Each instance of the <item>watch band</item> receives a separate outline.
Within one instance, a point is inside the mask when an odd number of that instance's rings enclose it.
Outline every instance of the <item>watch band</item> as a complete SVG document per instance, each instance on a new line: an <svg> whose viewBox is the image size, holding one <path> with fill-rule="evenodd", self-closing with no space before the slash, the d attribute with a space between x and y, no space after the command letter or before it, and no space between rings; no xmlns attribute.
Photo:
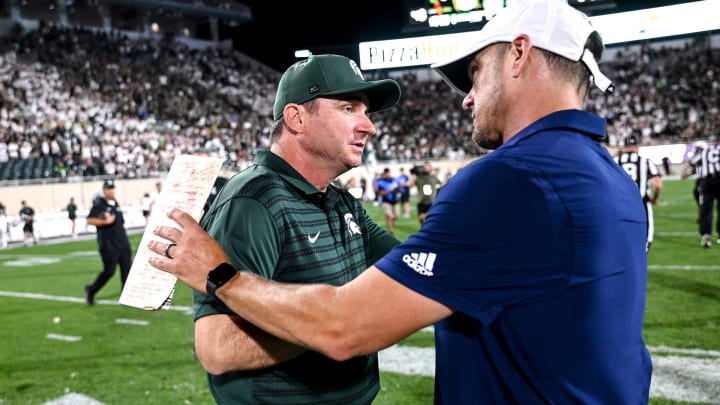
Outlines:
<svg viewBox="0 0 720 405"><path fill-rule="evenodd" d="M225 284L237 274L237 270L229 263L222 263L213 270L208 273L206 284L206 294L217 302L222 302L216 295L216 290Z"/></svg>

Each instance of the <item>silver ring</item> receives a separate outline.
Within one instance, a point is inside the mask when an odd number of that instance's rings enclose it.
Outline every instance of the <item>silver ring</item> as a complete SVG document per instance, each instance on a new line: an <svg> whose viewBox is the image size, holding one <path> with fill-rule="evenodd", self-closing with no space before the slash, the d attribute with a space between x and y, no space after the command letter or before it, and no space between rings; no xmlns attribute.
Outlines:
<svg viewBox="0 0 720 405"><path fill-rule="evenodd" d="M174 246L178 246L174 243L171 243L167 245L165 249L165 256L170 259L174 259L170 254L170 248Z"/></svg>

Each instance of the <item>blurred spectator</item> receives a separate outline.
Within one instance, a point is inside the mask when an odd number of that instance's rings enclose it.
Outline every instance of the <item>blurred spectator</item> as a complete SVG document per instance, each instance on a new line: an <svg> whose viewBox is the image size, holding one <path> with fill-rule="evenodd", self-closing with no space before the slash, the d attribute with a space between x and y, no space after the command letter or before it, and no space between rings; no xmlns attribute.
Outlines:
<svg viewBox="0 0 720 405"><path fill-rule="evenodd" d="M73 197L71 197L66 207L66 210L68 214L68 217L71 222L71 234L73 238L77 237L76 229L77 209L77 205L76 205Z"/></svg>
<svg viewBox="0 0 720 405"><path fill-rule="evenodd" d="M393 176L389 168L384 168L382 175L378 180L377 186L381 204L386 220L386 229L390 234L394 234L396 220L400 215L400 191L401 185L397 178Z"/></svg>
<svg viewBox="0 0 720 405"><path fill-rule="evenodd" d="M145 220L145 224L147 225L148 223L151 210L152 206L153 200L148 192L145 192L141 200L141 204L142 214Z"/></svg>
<svg viewBox="0 0 720 405"><path fill-rule="evenodd" d="M25 200L21 200L21 208L19 212L20 219L23 221L23 244L27 247L31 243L37 245L37 239L35 235L34 225L34 221L35 213L34 209L28 205Z"/></svg>
<svg viewBox="0 0 720 405"><path fill-rule="evenodd" d="M421 225L424 223L427 214L437 195L438 190L442 183L438 177L434 173L430 163L426 161L421 167L418 167L413 170L415 177L413 183L417 190L417 195L418 201L417 205L418 219Z"/></svg>
<svg viewBox="0 0 720 405"><path fill-rule="evenodd" d="M400 167L399 171L400 173L397 178L400 184L400 198L399 202L401 211L404 218L410 218L410 188L412 184L410 177L406 172L404 167Z"/></svg>
<svg viewBox="0 0 720 405"><path fill-rule="evenodd" d="M670 161L669 157L665 156L662 160L662 164L666 175L670 175L671 173L670 165Z"/></svg>
<svg viewBox="0 0 720 405"><path fill-rule="evenodd" d="M9 238L9 222L7 218L6 211L6 207L0 201L0 248L4 248L7 247Z"/></svg>
<svg viewBox="0 0 720 405"><path fill-rule="evenodd" d="M351 177L345 186L345 188L351 195L357 199L362 201L364 193L362 188L357 178L355 177Z"/></svg>
<svg viewBox="0 0 720 405"><path fill-rule="evenodd" d="M655 164L649 159L639 154L638 139L636 135L631 135L623 141L624 146L614 158L617 163L623 168L637 186L645 206L645 212L647 220L647 235L646 250L648 253L654 239L654 212L653 208L658 202L663 186L663 182L659 171Z"/></svg>

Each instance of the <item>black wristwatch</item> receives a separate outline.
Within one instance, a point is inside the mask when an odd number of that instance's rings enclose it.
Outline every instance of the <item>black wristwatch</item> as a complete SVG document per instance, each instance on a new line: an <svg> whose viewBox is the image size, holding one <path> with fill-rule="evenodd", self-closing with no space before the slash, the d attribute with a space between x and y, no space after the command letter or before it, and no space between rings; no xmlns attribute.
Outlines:
<svg viewBox="0 0 720 405"><path fill-rule="evenodd" d="M206 291L207 295L216 301L222 302L215 294L216 290L225 284L237 274L237 270L229 263L222 263L213 270L208 273L206 285Z"/></svg>

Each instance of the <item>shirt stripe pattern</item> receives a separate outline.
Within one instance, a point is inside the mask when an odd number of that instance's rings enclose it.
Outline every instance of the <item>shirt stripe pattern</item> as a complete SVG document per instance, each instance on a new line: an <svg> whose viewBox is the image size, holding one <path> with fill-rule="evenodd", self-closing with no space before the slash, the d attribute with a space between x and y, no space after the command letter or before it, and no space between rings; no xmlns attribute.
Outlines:
<svg viewBox="0 0 720 405"><path fill-rule="evenodd" d="M701 152L694 155L690 162L695 168L698 178L716 177L720 176L720 148L717 144L703 149Z"/></svg>
<svg viewBox="0 0 720 405"><path fill-rule="evenodd" d="M636 152L621 152L615 159L618 164L623 168L636 184L644 201L649 201L650 179L656 176L660 176L660 173L656 165L650 160L643 156L641 156Z"/></svg>
<svg viewBox="0 0 720 405"><path fill-rule="evenodd" d="M346 191L330 186L323 194L286 166L274 167L278 159L263 155L257 159L267 163L269 167L261 165L252 166L229 180L201 222L222 245L230 247L230 257L245 268L277 281L295 283L320 283L341 285L353 279L365 270L376 254L370 252L374 246L385 243L381 235L388 235L379 226L370 220L361 204ZM370 404L379 391L377 355L361 356L340 363L312 350L297 357L266 369L235 372L208 376L211 391L218 403L242 403L253 397L253 403L282 404ZM241 225L251 220L246 212L252 207L270 220L258 221L249 240L240 242L227 232L232 229L245 229ZM206 296L195 292L196 317L228 312L208 301ZM237 252L263 248L257 241L276 241L258 253L270 258L251 266L252 259ZM380 250L386 251L398 242L390 237L391 244Z"/></svg>

